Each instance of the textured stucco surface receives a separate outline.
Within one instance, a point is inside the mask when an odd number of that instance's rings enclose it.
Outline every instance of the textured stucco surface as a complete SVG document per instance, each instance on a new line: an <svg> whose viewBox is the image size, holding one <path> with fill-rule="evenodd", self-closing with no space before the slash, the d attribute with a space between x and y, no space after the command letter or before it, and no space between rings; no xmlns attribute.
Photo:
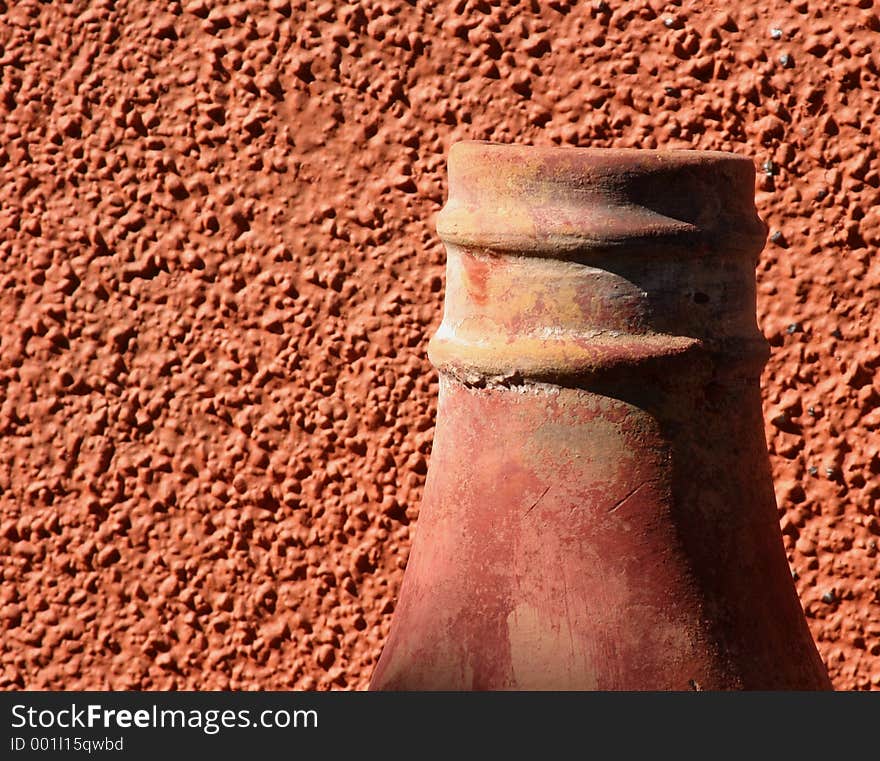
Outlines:
<svg viewBox="0 0 880 761"><path fill-rule="evenodd" d="M37 2L0 2L0 637L0 689L363 688L385 639L407 555L429 457L437 382L425 356L426 339L441 317L444 254L432 226L445 194L444 159L453 140L471 138L541 144L722 149L749 155L758 167L757 205L772 234L759 265L759 321L774 350L764 378L767 432L787 550L814 635L837 688L880 688L880 413L878 160L878 12L871 0L752 3L379 1L375 2Z"/></svg>

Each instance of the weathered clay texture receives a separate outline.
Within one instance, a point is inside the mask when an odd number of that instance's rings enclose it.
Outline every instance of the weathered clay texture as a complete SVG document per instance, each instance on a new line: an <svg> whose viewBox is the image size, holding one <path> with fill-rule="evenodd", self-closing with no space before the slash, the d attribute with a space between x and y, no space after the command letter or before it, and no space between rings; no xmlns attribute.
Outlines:
<svg viewBox="0 0 880 761"><path fill-rule="evenodd" d="M370 684L374 690L550 690L825 689L831 687L803 616L784 554L764 437L758 380L768 350L755 322L755 264L766 234L753 205L754 167L749 159L722 152L536 148L467 140L451 147L448 200L437 221L449 257L443 321L429 345L429 357L441 375L435 439L419 524L391 632Z"/></svg>
<svg viewBox="0 0 880 761"><path fill-rule="evenodd" d="M440 319L444 256L432 219L444 201L444 162L452 141L470 138L545 144L720 149L752 156L759 172L757 203L771 236L759 267L759 323L774 348L764 378L767 430L787 551L813 632L838 688L880 686L880 570L878 566L880 463L877 288L880 283L877 148L877 9L869 2L806 0L712 6L704 2L358 2L53 1L0 2L0 535L0 687L63 688L358 688L366 686L390 623L426 473L438 386L424 349Z"/></svg>

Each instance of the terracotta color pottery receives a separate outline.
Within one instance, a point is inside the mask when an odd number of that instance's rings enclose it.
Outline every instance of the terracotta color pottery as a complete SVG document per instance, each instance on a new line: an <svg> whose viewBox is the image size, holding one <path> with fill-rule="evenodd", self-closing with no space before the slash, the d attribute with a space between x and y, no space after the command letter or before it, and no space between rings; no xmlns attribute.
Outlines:
<svg viewBox="0 0 880 761"><path fill-rule="evenodd" d="M449 158L449 199L437 222L448 252L446 311L428 352L441 377L437 426L423 505L389 640L371 681L373 690L557 690L826 689L831 686L806 624L784 553L764 435L758 377L769 352L755 321L755 266L766 232L754 208L754 167L749 159L717 152L533 148L471 142L455 144Z"/></svg>

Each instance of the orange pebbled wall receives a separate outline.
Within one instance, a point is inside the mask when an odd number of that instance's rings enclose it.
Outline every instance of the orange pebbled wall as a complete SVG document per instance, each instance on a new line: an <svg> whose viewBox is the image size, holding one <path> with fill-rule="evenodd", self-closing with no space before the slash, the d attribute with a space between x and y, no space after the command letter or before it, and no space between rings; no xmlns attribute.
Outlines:
<svg viewBox="0 0 880 761"><path fill-rule="evenodd" d="M0 624L0 689L356 689L365 687L386 635L416 520L431 444L437 382L424 348L441 315L445 256L432 224L445 196L445 158L452 141L470 138L541 144L720 149L749 155L758 169L757 205L772 234L759 265L759 322L774 351L764 377L767 432L786 546L813 632L837 688L880 688L880 389L878 89L879 10L871 0L741 2L418 0L224 2L157 0L46 2L0 2Z"/></svg>

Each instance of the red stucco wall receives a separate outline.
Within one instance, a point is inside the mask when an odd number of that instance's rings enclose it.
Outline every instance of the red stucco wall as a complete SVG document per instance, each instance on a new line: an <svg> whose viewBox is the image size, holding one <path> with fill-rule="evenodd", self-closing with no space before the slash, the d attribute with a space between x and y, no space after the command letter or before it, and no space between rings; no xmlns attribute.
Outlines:
<svg viewBox="0 0 880 761"><path fill-rule="evenodd" d="M430 452L437 378L425 358L426 339L441 317L444 253L432 226L445 194L444 160L451 142L465 137L542 144L725 149L751 156L758 168L757 204L773 235L759 265L759 320L774 349L764 379L768 439L790 561L818 645L838 688L880 687L880 507L880 394L877 304L880 283L877 136L880 97L876 54L880 21L872 1L774 0L765 3L521 1L238 2L114 0L47 3L23 0L0 3L0 647L0 688L363 688L383 644L407 556Z"/></svg>

